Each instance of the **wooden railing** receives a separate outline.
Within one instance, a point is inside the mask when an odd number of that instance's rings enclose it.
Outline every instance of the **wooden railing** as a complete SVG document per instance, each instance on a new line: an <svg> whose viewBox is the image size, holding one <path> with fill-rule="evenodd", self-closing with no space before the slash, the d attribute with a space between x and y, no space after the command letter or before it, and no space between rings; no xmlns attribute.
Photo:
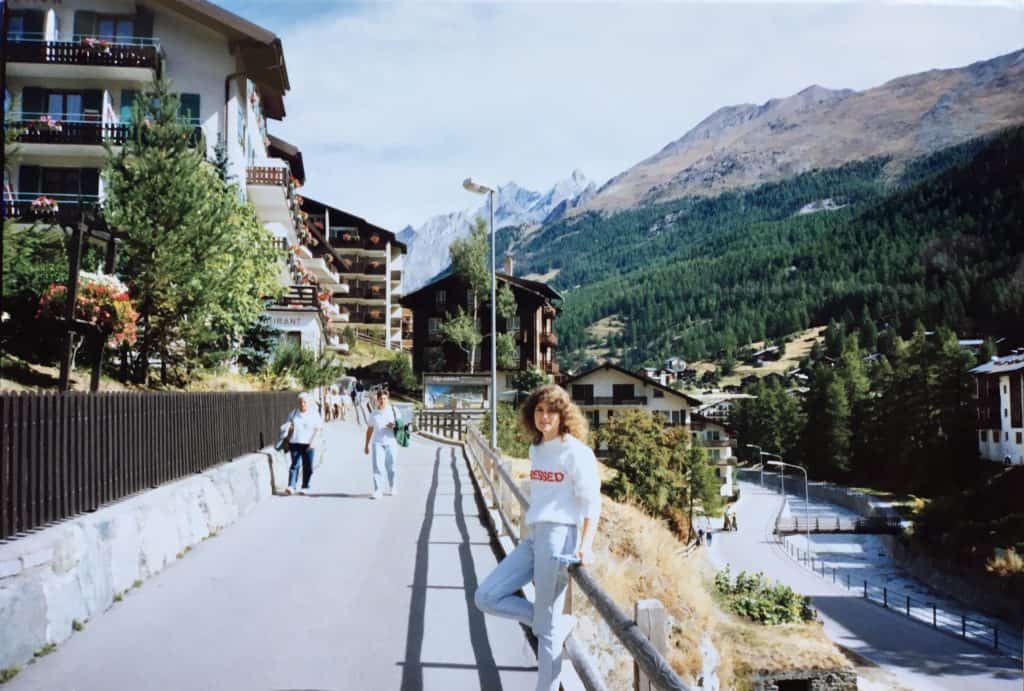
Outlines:
<svg viewBox="0 0 1024 691"><path fill-rule="evenodd" d="M573 402L581 405L592 406L598 405L605 406L630 405L647 405L647 397L632 397L628 398L624 397L606 396L592 396L590 397L573 397Z"/></svg>
<svg viewBox="0 0 1024 691"><path fill-rule="evenodd" d="M317 295L317 290L314 286L298 285L291 285L285 293L285 294L272 304L277 306L296 309L299 308L319 309L319 303Z"/></svg>
<svg viewBox="0 0 1024 691"><path fill-rule="evenodd" d="M247 168L247 185L267 185L287 187L290 179L290 172L288 168L284 166L251 166Z"/></svg>
<svg viewBox="0 0 1024 691"><path fill-rule="evenodd" d="M201 471L274 442L282 421L295 404L295 393L44 393L0 393L0 539L4 539L101 506L137 492Z"/></svg>
<svg viewBox="0 0 1024 691"><path fill-rule="evenodd" d="M414 429L432 434L441 437L458 441L464 440L470 428L478 424L487 414L486 410L427 410L419 410L415 415L414 422Z"/></svg>
<svg viewBox="0 0 1024 691"><path fill-rule="evenodd" d="M50 125L37 121L22 121L15 124L21 131L16 140L21 143L34 144L73 144L102 146L105 142L115 145L123 145L128 137L129 125L118 123L60 121Z"/></svg>
<svg viewBox="0 0 1024 691"><path fill-rule="evenodd" d="M690 687L674 671L664 656L667 636L664 608L657 601L647 600L637 603L635 620L630 618L600 586L583 566L574 565L569 568L571 580L566 598L567 612L572 608L572 583L578 586L608 626L634 659L636 672L635 688L669 691L690 691ZM516 543L529 535L529 528L523 519L529 507L527 479L521 485L514 480L499 452L491 448L477 428L471 426L465 433L467 455L474 466L489 510L489 516L498 536L506 536ZM606 691L607 687L589 656L571 635L566 642L566 652L587 691Z"/></svg>
<svg viewBox="0 0 1024 691"><path fill-rule="evenodd" d="M7 44L9 62L20 62L52 64L148 68L158 70L160 65L159 48L154 45L129 45L112 43L92 45L81 43L33 40L20 40L13 37Z"/></svg>

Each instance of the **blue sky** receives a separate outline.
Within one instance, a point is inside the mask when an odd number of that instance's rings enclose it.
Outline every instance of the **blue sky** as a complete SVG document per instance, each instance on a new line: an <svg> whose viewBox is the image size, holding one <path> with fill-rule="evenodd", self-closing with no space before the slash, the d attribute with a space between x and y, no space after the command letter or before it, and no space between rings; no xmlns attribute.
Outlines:
<svg viewBox="0 0 1024 691"><path fill-rule="evenodd" d="M324 0L217 0L221 5L278 34L283 40L292 90L286 97L287 119L271 123L271 131L302 148L308 177L305 193L396 230L432 215L479 204L459 186L467 175L501 184L510 180L535 189L547 188L577 167L599 184L665 146L719 107L788 96L813 83L832 88L866 89L903 74L966 64L1024 48L1024 0L909 2L668 2L347 3Z"/></svg>

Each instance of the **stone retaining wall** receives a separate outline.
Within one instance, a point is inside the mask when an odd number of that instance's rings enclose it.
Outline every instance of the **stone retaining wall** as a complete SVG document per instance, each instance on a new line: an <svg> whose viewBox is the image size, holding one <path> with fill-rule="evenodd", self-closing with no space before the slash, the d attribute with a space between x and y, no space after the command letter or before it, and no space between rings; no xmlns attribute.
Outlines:
<svg viewBox="0 0 1024 691"><path fill-rule="evenodd" d="M45 645L65 641L71 634L74 621L84 622L108 610L120 594L156 574L194 545L234 523L286 484L289 461L284 454L269 449L249 454L196 475L182 479L0 545L0 669L23 664Z"/></svg>
<svg viewBox="0 0 1024 691"><path fill-rule="evenodd" d="M887 550L897 564L908 571L913 577L939 592L949 595L966 607L1024 626L1024 604L1010 594L1002 592L994 584L983 577L961 574L957 564L942 561L922 552L900 538L892 536L882 536Z"/></svg>

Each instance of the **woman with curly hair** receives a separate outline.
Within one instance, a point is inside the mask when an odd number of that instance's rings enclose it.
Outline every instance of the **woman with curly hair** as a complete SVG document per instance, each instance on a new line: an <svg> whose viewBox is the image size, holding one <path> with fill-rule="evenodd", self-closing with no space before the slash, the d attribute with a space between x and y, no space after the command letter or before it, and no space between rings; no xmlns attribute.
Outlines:
<svg viewBox="0 0 1024 691"><path fill-rule="evenodd" d="M538 691L558 691L563 644L575 624L575 618L562 613L570 563L589 564L601 506L599 477L594 453L586 444L587 422L563 388L549 384L533 391L521 409L521 423L530 438L531 482L530 506L523 520L529 527L529 537L522 540L482 583L475 594L476 605L481 611L498 616L515 619L531 627L538 640ZM535 602L531 603L517 593L532 579L535 585Z"/></svg>

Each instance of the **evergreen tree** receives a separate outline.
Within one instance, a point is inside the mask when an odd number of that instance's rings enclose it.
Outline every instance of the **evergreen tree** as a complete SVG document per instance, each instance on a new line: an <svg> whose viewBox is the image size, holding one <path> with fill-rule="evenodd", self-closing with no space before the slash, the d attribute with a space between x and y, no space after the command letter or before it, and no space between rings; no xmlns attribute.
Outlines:
<svg viewBox="0 0 1024 691"><path fill-rule="evenodd" d="M120 259L120 271L129 284L140 318L134 361L137 381L148 382L150 359L157 355L165 366L177 367L177 377L186 379L202 353L240 342L244 332L262 313L265 299L280 292L275 269L280 254L250 205L241 202L237 189L225 184L192 143L190 127L178 119L179 100L166 81L157 81L138 96L132 108L134 129L119 154L109 153L103 173L107 195L105 210L108 222L127 233Z"/></svg>

